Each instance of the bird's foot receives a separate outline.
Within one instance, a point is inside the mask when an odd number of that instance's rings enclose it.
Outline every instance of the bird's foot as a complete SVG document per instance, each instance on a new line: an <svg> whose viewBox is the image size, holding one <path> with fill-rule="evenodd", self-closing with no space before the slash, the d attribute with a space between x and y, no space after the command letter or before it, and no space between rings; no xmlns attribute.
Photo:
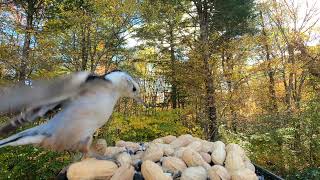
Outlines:
<svg viewBox="0 0 320 180"><path fill-rule="evenodd" d="M72 162L77 162L82 160L86 158L84 157L87 156L83 153L75 152L77 153L69 153L72 160Z"/></svg>
<svg viewBox="0 0 320 180"><path fill-rule="evenodd" d="M121 165L119 161L113 157L107 156L105 156L99 155L94 157L99 160L104 160L111 161L118 165L120 168L120 164Z"/></svg>

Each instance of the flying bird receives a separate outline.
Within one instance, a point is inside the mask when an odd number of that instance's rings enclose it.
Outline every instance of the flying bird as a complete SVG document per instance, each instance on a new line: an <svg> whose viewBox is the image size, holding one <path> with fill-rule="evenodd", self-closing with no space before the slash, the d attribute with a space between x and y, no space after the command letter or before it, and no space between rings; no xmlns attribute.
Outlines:
<svg viewBox="0 0 320 180"><path fill-rule="evenodd" d="M118 70L114 70L102 76L93 75L88 72L79 72L60 78L43 81L34 81L28 85L13 85L15 86L0 89L0 112L4 113L9 112L20 112L20 114L0 129L0 134L3 135L11 132L26 123L34 121L54 110L61 109L52 118L44 123L8 137L0 141L0 147L32 144L38 146L58 151L79 151L85 154L89 153L93 135L96 130L105 124L108 120L118 99L122 97L131 97L141 103L142 101L139 97L140 89L136 81L128 73Z"/></svg>

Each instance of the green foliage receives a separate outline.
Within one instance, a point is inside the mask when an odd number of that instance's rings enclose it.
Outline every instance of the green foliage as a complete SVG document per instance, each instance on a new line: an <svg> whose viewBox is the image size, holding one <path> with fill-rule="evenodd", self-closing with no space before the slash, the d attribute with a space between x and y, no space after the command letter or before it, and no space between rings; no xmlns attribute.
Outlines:
<svg viewBox="0 0 320 180"><path fill-rule="evenodd" d="M220 126L220 134L223 140L228 143L232 142L240 144L248 151L250 158L253 162L262 166L282 176L288 176L289 179L303 179L303 177L310 177L308 179L313 179L318 176L320 163L320 123L320 104L318 100L313 100L306 104L305 110L300 114L286 114L270 115L262 117L258 121L259 124L246 124L246 131L242 131L242 133L235 133ZM279 122L286 123L284 124L279 124Z"/></svg>
<svg viewBox="0 0 320 180"><path fill-rule="evenodd" d="M297 172L293 174L288 176L287 179L290 180L307 180L305 179L312 180L318 180L320 176L320 169L318 168L307 168L300 172Z"/></svg>
<svg viewBox="0 0 320 180"><path fill-rule="evenodd" d="M200 128L195 125L191 125L191 127L187 127L182 124L180 120L180 112L177 110L171 110L169 111L157 112L153 115L139 116L127 116L118 113L114 113L110 123L101 129L98 136L101 138L107 139L107 142L112 144L120 139L128 141L144 142L149 141L162 136L170 135L174 135L179 136L179 135L188 133L199 137L203 136L203 132L201 128Z"/></svg>
<svg viewBox="0 0 320 180"><path fill-rule="evenodd" d="M246 149L248 149L249 144L248 139L248 137L243 133L236 133L230 130L231 129L225 129L227 128L223 125L222 124L219 128L219 133L221 141L223 141L225 144L234 143L238 144L242 147Z"/></svg>
<svg viewBox="0 0 320 180"><path fill-rule="evenodd" d="M252 23L254 19L254 7L255 5L253 0L215 0L214 3L214 8L212 8L213 14L210 18L211 18L210 24L212 29L217 30L222 32L226 31L225 36L226 39L232 38L238 35L242 35L255 29Z"/></svg>
<svg viewBox="0 0 320 180"><path fill-rule="evenodd" d="M0 175L1 179L49 179L56 176L62 168L62 167L67 166L70 162L70 157L68 154L49 151L44 150L40 148L36 148L31 146L24 146L22 147L8 147L0 149L0 160L1 164L0 169Z"/></svg>

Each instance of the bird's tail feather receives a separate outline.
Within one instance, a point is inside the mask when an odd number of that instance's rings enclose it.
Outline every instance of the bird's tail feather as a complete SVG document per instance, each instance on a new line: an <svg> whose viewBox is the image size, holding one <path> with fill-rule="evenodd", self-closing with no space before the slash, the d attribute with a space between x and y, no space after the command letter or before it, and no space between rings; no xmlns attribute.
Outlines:
<svg viewBox="0 0 320 180"><path fill-rule="evenodd" d="M10 143L15 142L13 141L17 141L23 137L24 137L23 135L19 133L20 134L13 135L9 137L2 140L0 140L0 148L10 145Z"/></svg>
<svg viewBox="0 0 320 180"><path fill-rule="evenodd" d="M28 130L27 130L14 135L10 136L9 137L2 140L0 140L0 148L8 146L14 146L30 144L35 144L39 143L43 140L45 136L37 133L36 134L33 128Z"/></svg>

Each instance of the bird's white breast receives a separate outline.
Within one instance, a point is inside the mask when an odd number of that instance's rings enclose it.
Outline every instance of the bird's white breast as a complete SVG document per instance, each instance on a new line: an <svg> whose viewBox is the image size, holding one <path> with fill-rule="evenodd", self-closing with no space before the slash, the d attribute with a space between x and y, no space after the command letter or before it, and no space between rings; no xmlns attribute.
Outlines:
<svg viewBox="0 0 320 180"><path fill-rule="evenodd" d="M103 89L99 90L92 90L85 93L78 97L73 101L62 111L55 116L48 124L55 132L59 131L60 132L67 133L73 131L77 131L83 136L89 135L94 133L97 129L107 122L119 97L118 93L111 90L107 91Z"/></svg>

